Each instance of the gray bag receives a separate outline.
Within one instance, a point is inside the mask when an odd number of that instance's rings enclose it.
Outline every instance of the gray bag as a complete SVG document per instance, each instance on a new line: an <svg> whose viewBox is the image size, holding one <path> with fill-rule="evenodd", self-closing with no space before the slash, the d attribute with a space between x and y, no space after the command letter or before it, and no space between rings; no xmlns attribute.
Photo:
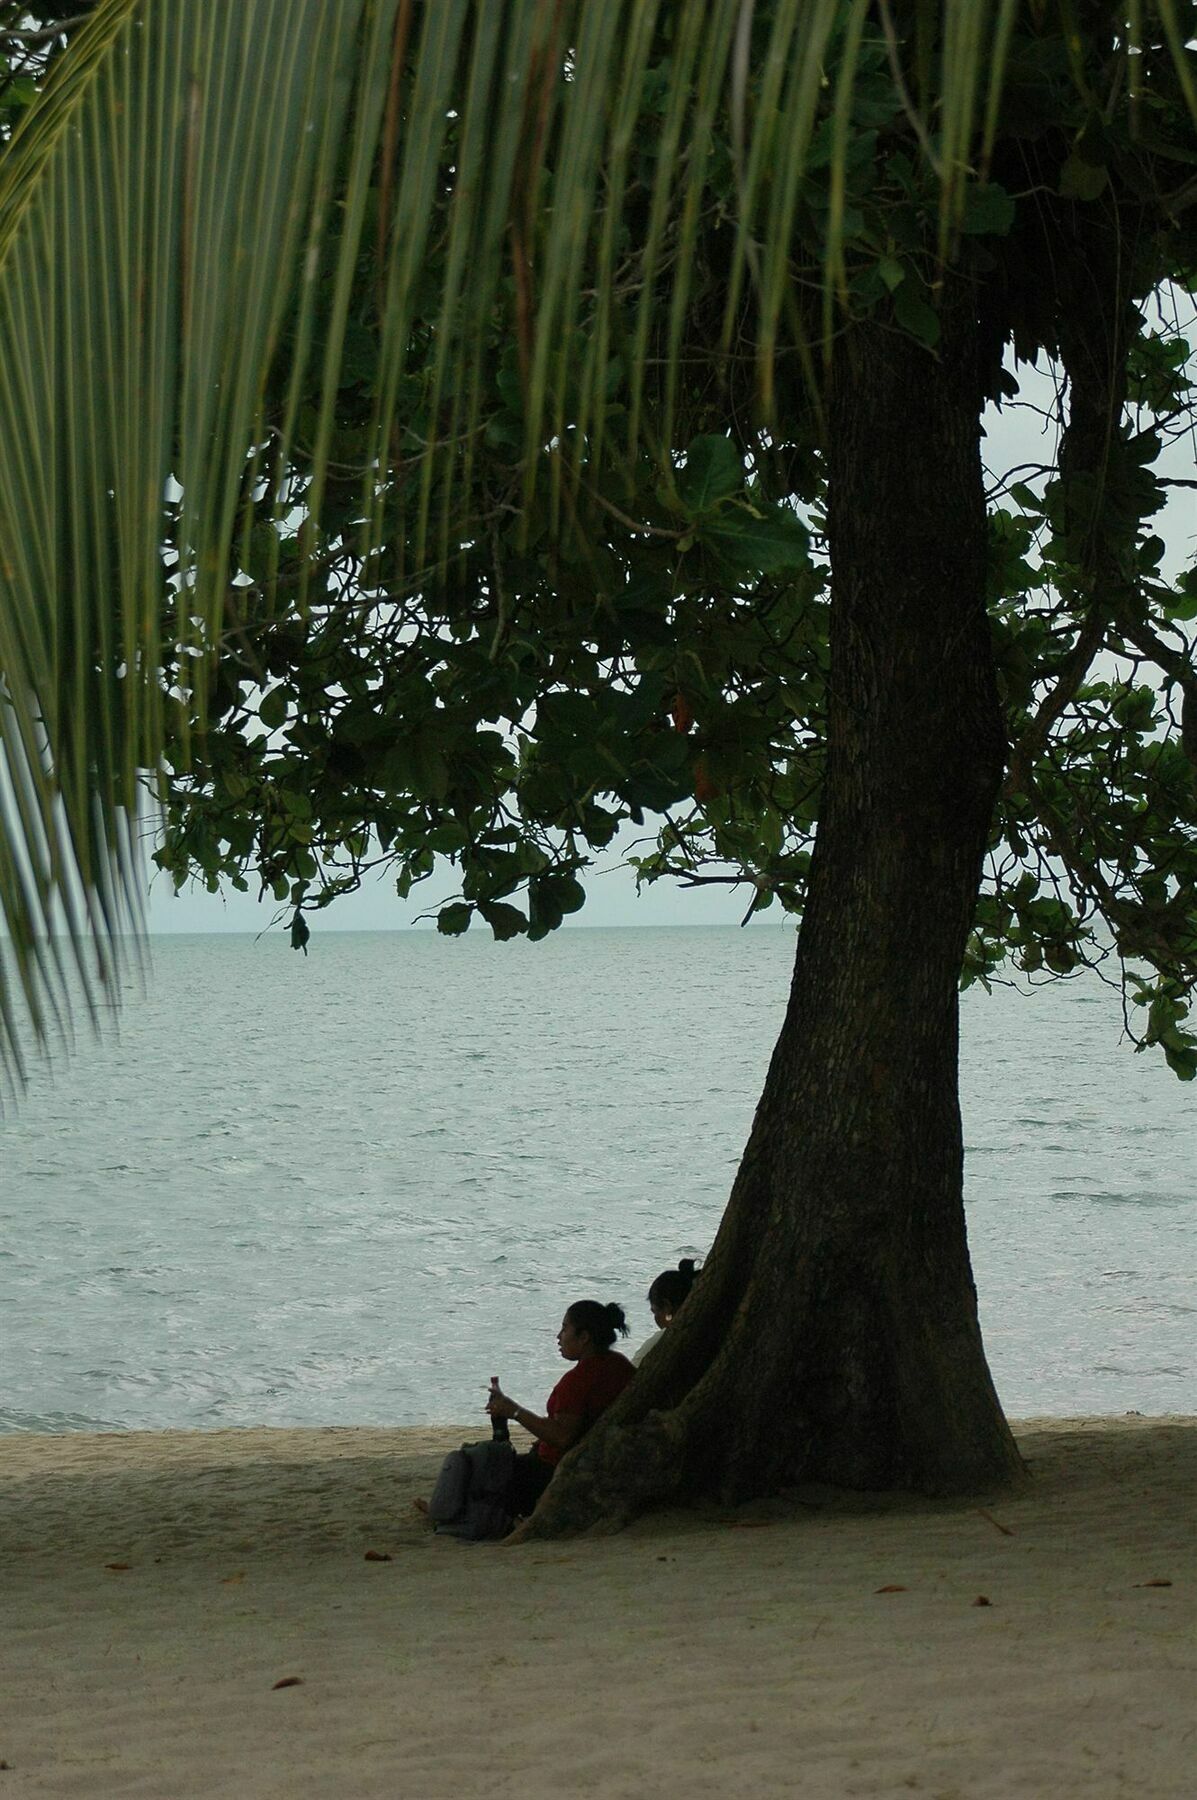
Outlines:
<svg viewBox="0 0 1197 1800"><path fill-rule="evenodd" d="M498 1539L508 1534L514 1522L511 1500L516 1451L510 1442L492 1439L466 1445L446 1456L429 1501L429 1515L437 1532L468 1540Z"/></svg>

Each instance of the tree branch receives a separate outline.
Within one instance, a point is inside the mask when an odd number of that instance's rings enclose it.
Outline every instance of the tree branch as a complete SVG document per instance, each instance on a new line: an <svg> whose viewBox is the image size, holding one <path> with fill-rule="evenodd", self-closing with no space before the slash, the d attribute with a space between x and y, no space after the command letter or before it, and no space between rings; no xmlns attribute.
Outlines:
<svg viewBox="0 0 1197 1800"><path fill-rule="evenodd" d="M1186 654L1169 646L1146 621L1121 626L1122 634L1128 638L1182 689L1181 725L1181 746L1190 763L1197 770L1197 671Z"/></svg>
<svg viewBox="0 0 1197 1800"><path fill-rule="evenodd" d="M70 31L83 23L86 15L76 15L36 29L0 28L0 42L14 42L23 45L36 45L50 42L58 38L68 35Z"/></svg>
<svg viewBox="0 0 1197 1800"><path fill-rule="evenodd" d="M1007 795L1029 791L1031 769L1044 747L1052 727L1074 698L1102 643L1106 627L1105 611L1095 603L1082 626L1073 649L1065 660L1056 684L1045 697L1038 711L1013 748L1004 790Z"/></svg>

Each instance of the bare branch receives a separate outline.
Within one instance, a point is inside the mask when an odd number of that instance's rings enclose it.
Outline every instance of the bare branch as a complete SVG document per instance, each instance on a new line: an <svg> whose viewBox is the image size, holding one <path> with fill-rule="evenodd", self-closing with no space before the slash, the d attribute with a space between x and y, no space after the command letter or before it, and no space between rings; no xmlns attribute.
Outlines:
<svg viewBox="0 0 1197 1800"><path fill-rule="evenodd" d="M12 42L27 45L45 44L66 36L84 22L85 15L77 15L34 29L6 28L0 29L0 43Z"/></svg>

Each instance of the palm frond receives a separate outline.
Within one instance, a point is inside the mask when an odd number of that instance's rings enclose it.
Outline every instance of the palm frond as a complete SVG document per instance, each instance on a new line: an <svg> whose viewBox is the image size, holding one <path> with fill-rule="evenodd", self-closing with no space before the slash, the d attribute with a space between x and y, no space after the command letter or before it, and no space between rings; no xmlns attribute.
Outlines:
<svg viewBox="0 0 1197 1800"><path fill-rule="evenodd" d="M185 564L174 573L178 640L210 642L219 616L266 368L316 209L328 210L362 42L363 0L242 0L182 8L106 0L73 45L3 162L0 210L0 734L6 772L0 792L0 902L18 984L37 1038L63 1009L64 973L53 940L65 931L87 1004L112 977L121 941L139 922L144 873L135 842L141 772L157 767L163 739L162 648L164 497L169 477L181 483ZM0 1034L11 1057L16 1046L12 993L0 998Z"/></svg>

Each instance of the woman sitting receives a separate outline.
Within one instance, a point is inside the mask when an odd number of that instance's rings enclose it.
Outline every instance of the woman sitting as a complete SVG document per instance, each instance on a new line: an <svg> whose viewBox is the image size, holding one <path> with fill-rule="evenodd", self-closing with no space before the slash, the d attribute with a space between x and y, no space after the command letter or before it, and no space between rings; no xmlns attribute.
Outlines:
<svg viewBox="0 0 1197 1800"><path fill-rule="evenodd" d="M664 1271L654 1279L648 1292L648 1302L658 1329L637 1349L632 1359L634 1366L639 1367L645 1357L659 1341L691 1289L698 1273L693 1259L680 1260L678 1267Z"/></svg>
<svg viewBox="0 0 1197 1800"><path fill-rule="evenodd" d="M632 1363L612 1347L618 1334L626 1337L628 1328L622 1308L585 1299L567 1307L557 1338L561 1358L576 1365L556 1384L547 1401L545 1416L540 1416L513 1401L498 1388L492 1388L486 1410L491 1416L513 1420L537 1439L536 1446L516 1458L511 1510L519 1517L531 1513L565 1452L574 1446L627 1386L635 1373Z"/></svg>

